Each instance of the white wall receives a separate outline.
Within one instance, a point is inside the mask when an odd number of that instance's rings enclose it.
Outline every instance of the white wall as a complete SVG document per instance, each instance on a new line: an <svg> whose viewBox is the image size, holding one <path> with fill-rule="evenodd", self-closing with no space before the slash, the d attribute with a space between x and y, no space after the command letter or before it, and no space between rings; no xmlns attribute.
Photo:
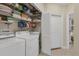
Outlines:
<svg viewBox="0 0 79 59"><path fill-rule="evenodd" d="M79 50L79 4L77 4L75 5L74 16L74 45L76 49L78 48ZM78 51L78 53L79 53L79 52Z"/></svg>
<svg viewBox="0 0 79 59"><path fill-rule="evenodd" d="M44 4L42 3L34 3L37 8L42 12L44 12Z"/></svg>
<svg viewBox="0 0 79 59"><path fill-rule="evenodd" d="M56 4L50 4L52 3L46 5L46 12L56 14L61 14L62 12L61 11L65 8L63 8L60 6Z"/></svg>

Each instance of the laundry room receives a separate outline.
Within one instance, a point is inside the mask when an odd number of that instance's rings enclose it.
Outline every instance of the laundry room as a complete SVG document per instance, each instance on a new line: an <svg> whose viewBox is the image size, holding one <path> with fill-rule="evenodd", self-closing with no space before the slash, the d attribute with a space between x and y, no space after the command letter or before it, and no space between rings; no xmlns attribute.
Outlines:
<svg viewBox="0 0 79 59"><path fill-rule="evenodd" d="M61 56L65 55L63 56L79 55L78 49L79 47L78 39L79 37L79 25L78 21L79 13L79 4L67 3L0 3L0 56Z"/></svg>
<svg viewBox="0 0 79 59"><path fill-rule="evenodd" d="M40 34L41 22L41 12L38 8L33 5L35 4L27 3L0 3L0 56L32 56L32 55L34 56L39 55L39 38Z"/></svg>

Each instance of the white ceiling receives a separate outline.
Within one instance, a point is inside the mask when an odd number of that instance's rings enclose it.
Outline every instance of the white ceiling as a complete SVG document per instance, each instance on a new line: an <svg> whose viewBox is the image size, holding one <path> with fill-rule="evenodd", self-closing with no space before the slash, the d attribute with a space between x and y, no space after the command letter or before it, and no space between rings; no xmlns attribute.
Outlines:
<svg viewBox="0 0 79 59"><path fill-rule="evenodd" d="M67 6L71 4L69 3L55 3L58 5L62 5L60 6L64 5L62 6Z"/></svg>
<svg viewBox="0 0 79 59"><path fill-rule="evenodd" d="M68 6L72 4L73 3L44 3L44 5L54 4L55 5L64 6Z"/></svg>

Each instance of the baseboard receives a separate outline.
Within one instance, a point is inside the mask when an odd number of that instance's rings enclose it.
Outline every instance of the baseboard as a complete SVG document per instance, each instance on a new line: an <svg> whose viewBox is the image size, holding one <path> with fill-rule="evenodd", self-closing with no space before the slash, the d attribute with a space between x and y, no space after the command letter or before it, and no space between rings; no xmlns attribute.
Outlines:
<svg viewBox="0 0 79 59"><path fill-rule="evenodd" d="M62 49L69 49L69 47L62 46Z"/></svg>
<svg viewBox="0 0 79 59"><path fill-rule="evenodd" d="M51 55L50 55L41 51L41 53L45 55L46 56L53 56Z"/></svg>
<svg viewBox="0 0 79 59"><path fill-rule="evenodd" d="M52 48L51 50L55 50L60 49L62 48L60 47L56 48Z"/></svg>

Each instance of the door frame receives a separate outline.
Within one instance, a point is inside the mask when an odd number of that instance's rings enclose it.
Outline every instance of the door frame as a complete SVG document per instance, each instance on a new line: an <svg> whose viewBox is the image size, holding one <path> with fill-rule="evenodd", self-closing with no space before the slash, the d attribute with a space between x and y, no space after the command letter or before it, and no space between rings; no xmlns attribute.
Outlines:
<svg viewBox="0 0 79 59"><path fill-rule="evenodd" d="M69 35L70 37L69 32L69 18L70 16L69 15L71 14L67 14L66 19L67 17L66 22L66 40L67 38L66 43L67 44L66 48L69 49L69 41L70 39Z"/></svg>
<svg viewBox="0 0 79 59"><path fill-rule="evenodd" d="M69 49L70 47L70 43L69 45L70 40L69 29L69 21L70 15L73 15L75 13L68 13L66 16L67 20L66 18L66 44L67 44L66 48Z"/></svg>

